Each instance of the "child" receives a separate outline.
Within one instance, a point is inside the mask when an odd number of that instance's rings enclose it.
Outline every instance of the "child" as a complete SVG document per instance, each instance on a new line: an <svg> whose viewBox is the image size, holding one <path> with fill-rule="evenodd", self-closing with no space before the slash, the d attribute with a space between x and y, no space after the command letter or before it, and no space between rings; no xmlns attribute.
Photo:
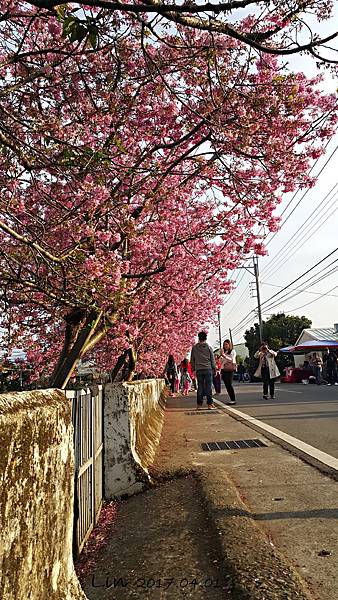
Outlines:
<svg viewBox="0 0 338 600"><path fill-rule="evenodd" d="M188 369L187 367L183 367L182 372L181 379L181 383L183 390L183 395L188 395L189 390L190 392L190 387L192 383L192 380L189 374Z"/></svg>

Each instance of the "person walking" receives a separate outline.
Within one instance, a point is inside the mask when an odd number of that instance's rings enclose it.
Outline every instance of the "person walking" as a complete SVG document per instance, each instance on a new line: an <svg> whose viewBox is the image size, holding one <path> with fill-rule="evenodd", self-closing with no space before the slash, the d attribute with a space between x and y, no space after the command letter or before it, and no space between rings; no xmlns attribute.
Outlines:
<svg viewBox="0 0 338 600"><path fill-rule="evenodd" d="M175 380L175 386L174 384L175 391L174 389L175 393L176 393L180 392L181 384L181 372L179 368L177 366L177 374Z"/></svg>
<svg viewBox="0 0 338 600"><path fill-rule="evenodd" d="M244 378L245 368L242 362L241 361L238 365L237 369L238 375L238 381L239 383L242 382L244 383L245 382Z"/></svg>
<svg viewBox="0 0 338 600"><path fill-rule="evenodd" d="M170 387L169 395L173 397L175 390L175 385L176 381L178 378L178 371L176 363L174 359L173 355L169 354L168 360L165 367L164 374L167 379L169 383L169 389Z"/></svg>
<svg viewBox="0 0 338 600"><path fill-rule="evenodd" d="M255 353L254 357L259 359L259 365L255 373L255 377L261 377L263 381L263 399L268 399L268 389L270 392L270 398L274 400L274 393L275 379L280 376L279 371L274 359L277 353L269 348L267 343L263 342L260 347L258 351Z"/></svg>
<svg viewBox="0 0 338 600"><path fill-rule="evenodd" d="M312 364L314 375L315 376L317 385L320 385L322 381L322 377L323 361L321 357L317 353L313 353L311 362Z"/></svg>
<svg viewBox="0 0 338 600"><path fill-rule="evenodd" d="M214 376L213 377L213 383L215 391L215 394L218 395L221 393L221 369L222 363L220 358L218 355L217 351L215 351L214 354L216 366L216 372Z"/></svg>
<svg viewBox="0 0 338 600"><path fill-rule="evenodd" d="M229 396L229 401L225 404L236 404L236 400L235 393L233 386L233 373L237 370L236 357L236 352L233 348L231 340L227 339L223 341L223 350L221 356L221 373L222 379L225 385L227 392Z"/></svg>
<svg viewBox="0 0 338 600"><path fill-rule="evenodd" d="M327 353L324 355L323 360L326 366L326 376L328 383L329 386L338 384L337 379L337 357L335 353L330 349L327 349Z"/></svg>
<svg viewBox="0 0 338 600"><path fill-rule="evenodd" d="M212 393L212 378L216 371L216 365L213 351L206 341L207 335L205 331L201 331L198 335L198 343L193 346L191 353L191 364L192 370L196 373L197 381L197 410L201 409L203 404L203 396L207 396L207 403L208 409L214 408Z"/></svg>
<svg viewBox="0 0 338 600"><path fill-rule="evenodd" d="M189 367L188 369L189 362L187 358L186 358L182 361L180 370L181 372L181 380L182 394L187 396L189 392L192 384L192 379L189 373Z"/></svg>

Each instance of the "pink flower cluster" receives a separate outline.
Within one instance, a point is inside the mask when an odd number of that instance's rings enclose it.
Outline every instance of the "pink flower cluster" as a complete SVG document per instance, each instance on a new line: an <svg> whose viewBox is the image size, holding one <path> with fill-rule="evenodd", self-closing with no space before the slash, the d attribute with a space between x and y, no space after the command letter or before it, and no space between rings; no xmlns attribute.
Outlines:
<svg viewBox="0 0 338 600"><path fill-rule="evenodd" d="M70 345L87 315L93 312L101 317L96 322L97 346L90 349L101 368L110 370L123 351L133 347L137 355L137 370L145 374L160 375L166 355L171 351L179 358L186 354L198 329L213 317L223 295L231 289L228 273L252 253L264 254L264 245L254 232L263 227L265 232L277 230L278 220L272 215L284 192L313 184L307 172L333 132L337 118L334 98L320 93L316 80L281 70L276 58L251 62L248 50L238 42L204 32L182 30L178 39L168 31L161 39L143 36L142 26L129 15L122 24L117 16L108 16L95 53L86 40L73 42L60 35L60 22L18 1L15 8L23 11L20 20L13 15L7 18L0 47L3 143L5 149L0 156L0 203L3 236L0 275L6 291L2 298L4 326L10 324L10 344L20 343L28 352L38 374L48 374L59 357L64 339Z"/></svg>

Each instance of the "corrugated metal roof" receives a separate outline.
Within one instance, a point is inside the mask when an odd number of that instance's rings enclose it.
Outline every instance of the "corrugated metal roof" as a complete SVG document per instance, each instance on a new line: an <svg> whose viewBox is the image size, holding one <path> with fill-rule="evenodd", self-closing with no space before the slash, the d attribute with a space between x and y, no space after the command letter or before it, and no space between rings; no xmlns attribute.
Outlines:
<svg viewBox="0 0 338 600"><path fill-rule="evenodd" d="M296 345L302 342L309 340L333 340L338 341L338 332L335 332L334 327L326 327L328 328L308 329L304 329L296 342Z"/></svg>

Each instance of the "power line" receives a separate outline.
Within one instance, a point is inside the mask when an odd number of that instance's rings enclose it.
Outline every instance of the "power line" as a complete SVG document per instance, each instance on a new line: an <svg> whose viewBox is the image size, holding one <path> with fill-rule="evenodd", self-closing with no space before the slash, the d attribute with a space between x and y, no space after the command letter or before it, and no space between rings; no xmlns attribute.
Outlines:
<svg viewBox="0 0 338 600"><path fill-rule="evenodd" d="M326 199L330 196L337 186L338 182L335 184L306 220L297 231L297 236L296 240L293 233L283 248L282 255L288 255L292 249L293 251L292 255L296 253L297 249L296 246L301 246L301 242L313 227L319 222L323 215L321 214L333 200L333 203L330 207L331 210L337 201L337 197L330 198L327 203L322 206ZM266 275L280 260L282 256L279 254L272 259L269 264L263 269ZM312 219L313 215L318 211L317 220ZM317 230L318 231L323 226L326 221L324 221ZM302 234L300 238L298 237L300 233ZM308 239L312 236L310 235L307 239Z"/></svg>
<svg viewBox="0 0 338 600"><path fill-rule="evenodd" d="M300 190L300 188L298 188L282 212L280 216L281 218L285 213L286 211L292 203L297 195L299 194ZM310 174L314 168L315 168L321 157L318 157L310 169L308 174ZM266 245L268 245L272 240L279 232L280 230L273 234L270 240L268 240ZM328 141L324 147L325 151L327 147L331 141L331 139ZM308 193L309 189L309 187L307 191ZM282 225L283 226L284 222Z"/></svg>
<svg viewBox="0 0 338 600"><path fill-rule="evenodd" d="M290 310L293 312L305 307L319 300L325 296L329 296L332 291L338 288L338 285L335 286L326 292L320 295L320 297L313 300L299 307L293 308Z"/></svg>
<svg viewBox="0 0 338 600"><path fill-rule="evenodd" d="M297 251L297 246L301 247L303 241L306 241L312 237L312 235L318 231L336 211L337 209L332 213L330 213L317 229L311 234L311 232L325 214L321 214L325 210L332 210L338 200L338 195L331 199L324 205L320 211L319 210L325 201L332 193L338 185L338 180L335 184L313 211L308 218L297 231L297 237L295 240L293 235L291 236L284 247L282 253L276 256L263 270L267 276L270 271L269 277L278 269L277 265L282 262L287 262ZM311 218L318 210L317 220L311 219ZM301 237L298 237L300 232L302 232ZM332 201L332 205L328 206L331 203Z"/></svg>
<svg viewBox="0 0 338 600"><path fill-rule="evenodd" d="M299 295L299 292L293 293L289 292L283 296L276 302L269 305L265 307L264 312L271 310L280 305L284 302L288 301ZM301 290L301 292L305 292L310 286L310 288L322 281L334 273L338 271L338 266L332 269L327 273L323 274L316 280L311 283ZM319 274L317 273L306 282L307 283ZM338 262L338 258L337 260L333 262Z"/></svg>
<svg viewBox="0 0 338 600"><path fill-rule="evenodd" d="M237 334L240 330L247 326L247 324L252 322L253 318L256 318L255 311L256 310L251 310L248 314L243 317L239 323L233 328L232 329L233 334Z"/></svg>
<svg viewBox="0 0 338 600"><path fill-rule="evenodd" d="M328 276L329 276L337 270L338 266L336 266L327 273L321 273L318 279L311 281L313 279L317 277L318 273L315 274L303 283L308 285L304 288L301 289L304 291L307 289L312 287L323 280ZM298 295L299 292L294 293L290 291L283 296L278 300L277 304L273 302L274 303L268 305L265 310L269 309L276 305L280 304L280 300L289 300ZM338 259L332 263L325 268L325 269L338 261Z"/></svg>
<svg viewBox="0 0 338 600"><path fill-rule="evenodd" d="M281 227L278 231L274 233L271 239L267 241L267 244L270 244L271 242L288 220L304 199L309 192L311 188L307 188L307 189L304 193L301 198L283 222ZM338 148L338 145L337 145L319 172L316 176L318 178L322 173L331 160ZM293 197L284 210L281 215L282 217L285 212L299 191L297 190ZM310 173L317 163L319 159L318 158L312 167L309 172ZM329 142L324 146L327 147Z"/></svg>
<svg viewBox="0 0 338 600"><path fill-rule="evenodd" d="M301 279L321 264L331 256L338 251L338 248L336 248L326 256L309 269L299 276L294 280L287 285L267 300L262 303L262 306L267 303L287 289L292 285Z"/></svg>
<svg viewBox="0 0 338 600"><path fill-rule="evenodd" d="M224 323L228 318L231 313L240 302L240 301L246 292L249 287L248 285L244 290L241 295L237 300L230 310L229 309L225 316L222 316L222 322ZM235 293L238 289L238 287L240 283L243 279L247 273L246 269L245 271L244 269L241 274L240 278L237 284L237 286L233 293Z"/></svg>
<svg viewBox="0 0 338 600"><path fill-rule="evenodd" d="M242 298L249 289L249 286L246 286L246 287L237 301L227 313L226 316L221 320L227 320L227 318L240 302Z"/></svg>
<svg viewBox="0 0 338 600"><path fill-rule="evenodd" d="M308 291L304 291L300 288L292 288L292 291L298 291L299 293L303 293L321 296L321 292ZM278 285L265 282L261 282L261 285L266 285L270 287L282 288L284 286L278 286ZM338 297L338 294L334 294L330 296L333 297Z"/></svg>
<svg viewBox="0 0 338 600"><path fill-rule="evenodd" d="M338 144L332 152L320 170L316 177L320 177L320 176L329 163L336 152L338 148ZM284 226L287 221L306 196L310 189L309 187L304 193L299 201L289 214L281 226ZM293 196L281 214L283 216L293 201L300 190L298 189ZM227 312L226 317L227 318L229 314L233 311L235 307L237 307L243 296L245 295L247 288L243 292L240 297L230 311ZM321 157L319 157L312 166L309 172L309 174L311 173L317 164ZM278 232L277 231L267 243L268 245L272 240L276 236ZM322 202L327 198L336 186L334 186L326 196ZM325 145L324 149L326 149L331 140L329 140ZM245 319L245 316L238 325L239 327ZM238 283L238 285L243 280L244 274ZM255 311L251 311L246 316L250 315ZM318 206L317 209L313 212L311 216L318 210ZM321 224L321 227L325 223L327 219ZM262 303L264 304L270 300L270 299ZM236 327L233 330L234 333L236 331ZM303 276L310 271L309 269ZM282 292L285 288L279 291ZM275 259L272 259L273 263ZM266 266L269 268L269 264ZM270 266L271 267L272 262Z"/></svg>
<svg viewBox="0 0 338 600"><path fill-rule="evenodd" d="M331 252L319 261L309 269L299 276L294 280L287 285L283 287L280 291L275 294L262 303L261 306L268 305L265 309L271 308L269 304L272 300L278 296L284 291L291 287L295 283L304 277L322 263L335 253L337 252L338 248L337 248ZM256 311L252 310L240 320L240 322L235 325L232 329L234 336L244 327L245 327L248 320L251 322L253 313ZM327 268L337 261L333 261L333 262L325 268ZM312 279L314 277L310 277L308 281ZM314 275L315 277L318 273Z"/></svg>

